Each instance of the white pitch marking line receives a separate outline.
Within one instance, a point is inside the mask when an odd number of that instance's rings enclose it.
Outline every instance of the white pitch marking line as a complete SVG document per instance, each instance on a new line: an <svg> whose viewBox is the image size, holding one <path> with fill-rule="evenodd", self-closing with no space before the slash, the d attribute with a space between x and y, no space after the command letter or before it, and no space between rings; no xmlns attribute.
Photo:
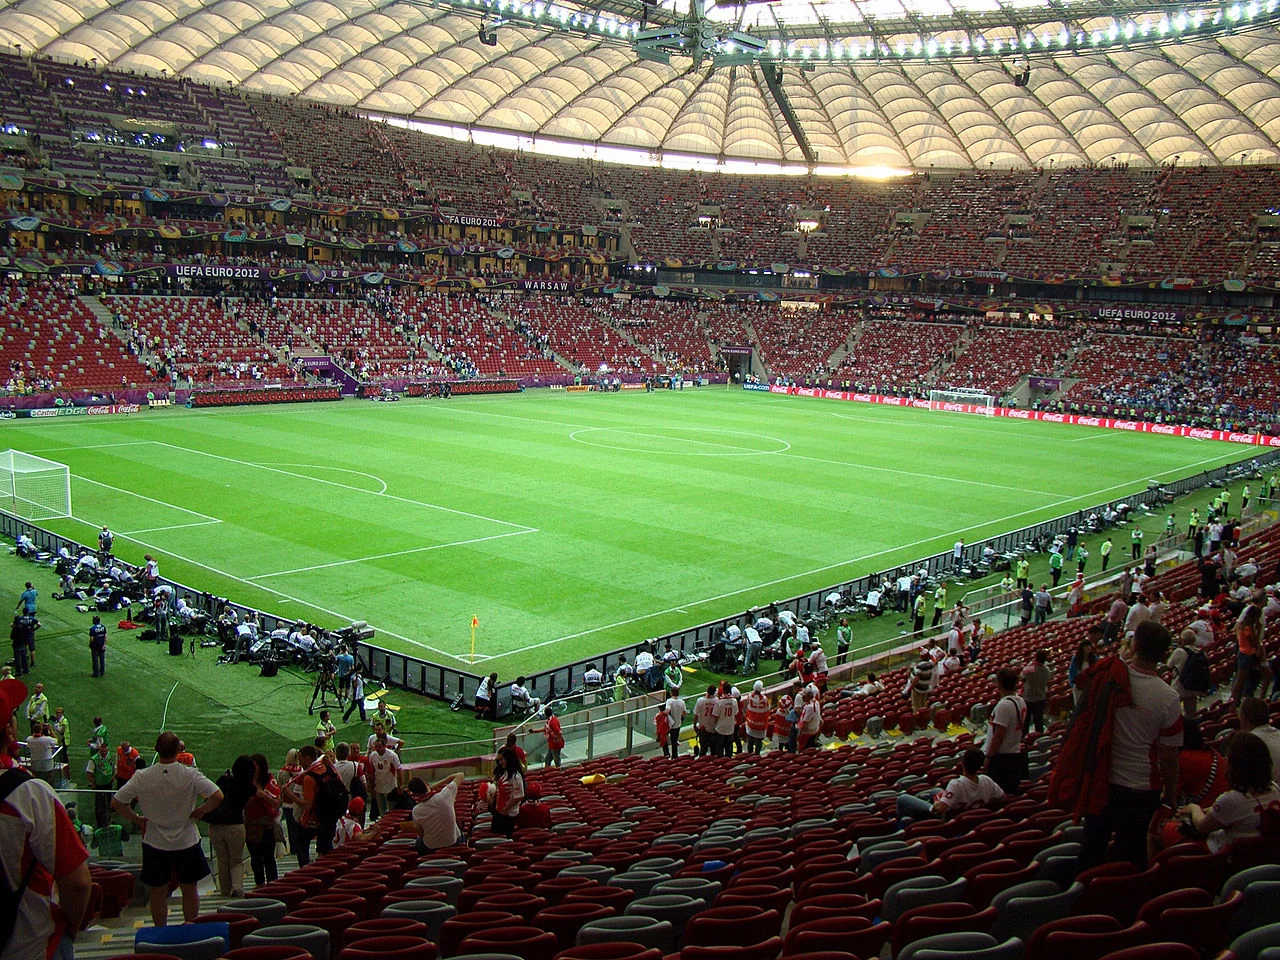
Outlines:
<svg viewBox="0 0 1280 960"><path fill-rule="evenodd" d="M378 496L397 501L515 528L528 532L538 532L535 528L526 525L465 511L441 505L374 491L334 481L212 453L194 448L190 448L161 441L153 441L158 444L188 453L200 455L230 463L259 469L374 496Z"/></svg>
<svg viewBox="0 0 1280 960"><path fill-rule="evenodd" d="M39 454L71 450L95 449L154 444L153 440L140 440L135 441L59 446L26 451L30 453Z"/></svg>
<svg viewBox="0 0 1280 960"><path fill-rule="evenodd" d="M136 534L158 532L211 525L222 523L222 520L210 520L190 523L139 529L137 530L126 531L117 535L129 537Z"/></svg>
<svg viewBox="0 0 1280 960"><path fill-rule="evenodd" d="M318 469L352 474L370 479L380 484L381 489L377 491L369 491L378 494L384 494L388 488L388 484L381 478L376 475L356 470L321 464L314 464L279 462L258 463L257 466L288 466L301 467L307 469Z"/></svg>
<svg viewBox="0 0 1280 960"><path fill-rule="evenodd" d="M684 602L683 607L673 607L533 644L504 652L503 656L516 655L566 640L575 639L673 613L684 612L684 608L716 602L831 570L874 559L889 553L912 548L1012 520L1043 510L1094 497L1148 480L1143 477L1022 511L1000 518L986 521L950 532L933 536L866 555L830 564L800 573L749 586L713 597ZM1226 454L1171 469L1155 475L1157 477L1233 457L1240 451L1232 451Z"/></svg>
<svg viewBox="0 0 1280 960"><path fill-rule="evenodd" d="M196 516L211 522L221 522L219 519L199 512L144 495L131 490L121 488L82 476L73 474L75 479L121 493L139 498L155 504L178 510L185 513Z"/></svg>
<svg viewBox="0 0 1280 960"><path fill-rule="evenodd" d="M490 541L539 532L534 529L512 531L495 535L432 545L364 557L319 564L248 577L245 579L255 582L264 579L330 568L376 560L390 558Z"/></svg>
<svg viewBox="0 0 1280 960"><path fill-rule="evenodd" d="M1118 435L1122 431L1105 431L1097 434L1078 438L1067 441L1073 443L1082 442L1106 438Z"/></svg>
<svg viewBox="0 0 1280 960"><path fill-rule="evenodd" d="M236 582L241 583L272 595L286 602L293 602L309 609L324 613L340 621L351 623L356 619L342 613L329 609L246 579L213 566L190 558L160 546L130 536L120 535L125 539L161 554L181 561ZM458 659L455 655L416 640L371 624L379 633L454 660Z"/></svg>

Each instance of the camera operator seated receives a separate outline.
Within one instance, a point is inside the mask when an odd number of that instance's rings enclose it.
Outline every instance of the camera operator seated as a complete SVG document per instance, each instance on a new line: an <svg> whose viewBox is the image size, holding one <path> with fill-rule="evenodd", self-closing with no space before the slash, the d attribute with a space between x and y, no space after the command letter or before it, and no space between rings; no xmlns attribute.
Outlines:
<svg viewBox="0 0 1280 960"><path fill-rule="evenodd" d="M37 551L36 545L30 536L25 533L20 533L16 542L16 551L18 556L24 558L31 558L35 556Z"/></svg>
<svg viewBox="0 0 1280 960"><path fill-rule="evenodd" d="M864 604L870 617L879 617L884 611L884 599L885 593L881 590L877 588L868 593L865 598Z"/></svg>
<svg viewBox="0 0 1280 960"><path fill-rule="evenodd" d="M532 696L526 685L526 677L518 676L509 689L513 714L520 716L529 715L537 711L541 705L540 699Z"/></svg>
<svg viewBox="0 0 1280 960"><path fill-rule="evenodd" d="M75 565L75 561L70 551L68 544L64 543L58 549L54 562L55 572L61 576L72 573Z"/></svg>
<svg viewBox="0 0 1280 960"><path fill-rule="evenodd" d="M113 558L112 562L106 569L107 574L113 582L122 586L127 587L137 583L136 578L131 568L117 559Z"/></svg>
<svg viewBox="0 0 1280 960"><path fill-rule="evenodd" d="M89 583L96 579L101 567L99 560L96 556L86 551L82 551L76 562L74 576L77 582Z"/></svg>
<svg viewBox="0 0 1280 960"><path fill-rule="evenodd" d="M190 604L190 594L185 594L176 602L175 611L175 618L180 625L197 625L198 621L207 620L207 616Z"/></svg>
<svg viewBox="0 0 1280 960"><path fill-rule="evenodd" d="M644 688L650 690L654 689L655 685L652 681L652 674L656 661L647 644L642 644L636 654L634 668L635 676ZM660 683L660 670L658 678Z"/></svg>

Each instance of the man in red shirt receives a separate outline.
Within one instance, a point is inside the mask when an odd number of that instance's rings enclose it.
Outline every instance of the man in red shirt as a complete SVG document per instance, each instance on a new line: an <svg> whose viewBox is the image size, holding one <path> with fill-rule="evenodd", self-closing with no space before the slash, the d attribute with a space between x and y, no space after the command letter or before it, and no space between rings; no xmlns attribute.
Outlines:
<svg viewBox="0 0 1280 960"><path fill-rule="evenodd" d="M28 698L25 684L12 679L0 681L0 770L0 794L6 794L0 804L0 866L16 885L26 883L9 943L0 943L0 953L7 960L72 960L73 944L88 905L92 886L88 866L88 855L71 820L52 788L46 782L15 771L19 744L15 711Z"/></svg>
<svg viewBox="0 0 1280 960"><path fill-rule="evenodd" d="M525 797L516 820L516 829L531 828L550 829L552 824L550 809L542 800L543 793L540 783L531 782L527 785Z"/></svg>

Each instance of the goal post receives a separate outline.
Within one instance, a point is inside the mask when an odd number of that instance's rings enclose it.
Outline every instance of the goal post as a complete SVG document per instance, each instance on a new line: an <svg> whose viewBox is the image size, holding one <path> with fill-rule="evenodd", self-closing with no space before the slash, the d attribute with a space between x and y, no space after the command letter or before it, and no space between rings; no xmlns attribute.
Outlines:
<svg viewBox="0 0 1280 960"><path fill-rule="evenodd" d="M995 416L996 398L991 394L975 388L930 389L929 398L930 409L951 412L961 412L989 416Z"/></svg>
<svg viewBox="0 0 1280 960"><path fill-rule="evenodd" d="M71 492L69 467L64 464L11 449L0 453L0 508L20 518L36 521L71 517Z"/></svg>

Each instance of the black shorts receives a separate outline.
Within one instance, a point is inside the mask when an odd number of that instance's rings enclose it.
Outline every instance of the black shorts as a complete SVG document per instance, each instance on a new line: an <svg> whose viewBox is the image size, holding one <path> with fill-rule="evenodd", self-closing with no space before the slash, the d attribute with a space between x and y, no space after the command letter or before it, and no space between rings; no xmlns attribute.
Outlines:
<svg viewBox="0 0 1280 960"><path fill-rule="evenodd" d="M200 843L182 850L159 850L143 842L142 847L142 865L141 878L143 883L151 887L166 887L175 878L179 884L194 884L211 873Z"/></svg>

